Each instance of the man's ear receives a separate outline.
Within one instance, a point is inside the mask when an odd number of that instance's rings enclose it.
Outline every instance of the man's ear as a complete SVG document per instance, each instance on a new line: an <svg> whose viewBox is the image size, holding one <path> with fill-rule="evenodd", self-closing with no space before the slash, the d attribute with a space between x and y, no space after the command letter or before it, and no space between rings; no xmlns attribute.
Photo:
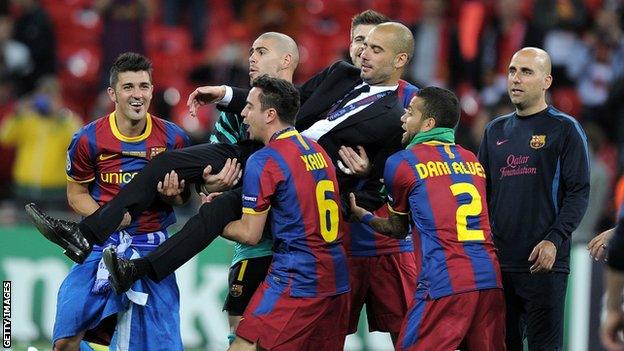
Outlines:
<svg viewBox="0 0 624 351"><path fill-rule="evenodd" d="M110 87L107 88L107 93L110 99L113 103L116 103L117 101L114 89Z"/></svg>
<svg viewBox="0 0 624 351"><path fill-rule="evenodd" d="M265 120L266 124L272 123L277 117L277 111L274 109L276 108L268 108L266 111Z"/></svg>
<svg viewBox="0 0 624 351"><path fill-rule="evenodd" d="M549 89L551 85L553 80L551 75L546 75L544 79L545 87L544 85L544 90L548 90Z"/></svg>
<svg viewBox="0 0 624 351"><path fill-rule="evenodd" d="M407 65L408 61L408 54L406 53L400 53L395 56L394 63L395 68L401 68Z"/></svg>
<svg viewBox="0 0 624 351"><path fill-rule="evenodd" d="M425 121L425 122L423 126L424 131L428 131L434 129L436 126L436 121L434 118L430 117L428 117Z"/></svg>
<svg viewBox="0 0 624 351"><path fill-rule="evenodd" d="M282 61L282 69L286 69L289 68L292 63L292 56L291 54L287 54L283 56Z"/></svg>

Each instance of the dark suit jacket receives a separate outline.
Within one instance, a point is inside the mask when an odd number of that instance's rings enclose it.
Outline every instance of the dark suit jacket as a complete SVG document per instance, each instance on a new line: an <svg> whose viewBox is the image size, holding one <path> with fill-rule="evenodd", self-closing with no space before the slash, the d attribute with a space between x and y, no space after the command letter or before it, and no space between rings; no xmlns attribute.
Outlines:
<svg viewBox="0 0 624 351"><path fill-rule="evenodd" d="M369 210L378 209L384 202L379 193L381 186L379 180L383 175L383 170L387 157L402 148L400 143L402 132L400 118L404 110L398 99L397 92L393 93L379 99L361 111L349 117L320 138L318 142L326 151L335 163L340 159L338 152L341 145L354 147L360 145L364 147L373 167L369 179L365 180L344 174L337 167L337 173L344 209L348 208L348 192L356 192L358 203ZM313 77L299 88L301 96L301 106L296 118L296 128L300 131L306 130L317 121L326 117L326 113L334 103L343 97L361 82L359 69L343 61L339 61ZM244 107L248 90L233 88L235 95L226 110L240 113Z"/></svg>

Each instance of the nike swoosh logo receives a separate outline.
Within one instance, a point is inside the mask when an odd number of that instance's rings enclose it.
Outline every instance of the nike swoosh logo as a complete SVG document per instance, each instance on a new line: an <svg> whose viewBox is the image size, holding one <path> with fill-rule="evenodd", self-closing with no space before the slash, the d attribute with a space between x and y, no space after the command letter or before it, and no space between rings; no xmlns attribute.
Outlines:
<svg viewBox="0 0 624 351"><path fill-rule="evenodd" d="M109 154L111 155L100 154L99 156L99 160L102 161L107 160L113 158L117 156L117 154Z"/></svg>
<svg viewBox="0 0 624 351"><path fill-rule="evenodd" d="M499 146L509 141L509 139L504 139L506 140L498 140L496 141L496 145Z"/></svg>

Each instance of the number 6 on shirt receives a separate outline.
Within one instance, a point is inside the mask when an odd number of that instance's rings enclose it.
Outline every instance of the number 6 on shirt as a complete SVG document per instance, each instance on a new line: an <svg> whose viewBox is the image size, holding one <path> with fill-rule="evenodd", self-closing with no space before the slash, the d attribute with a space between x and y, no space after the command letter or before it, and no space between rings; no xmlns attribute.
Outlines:
<svg viewBox="0 0 624 351"><path fill-rule="evenodd" d="M337 203L332 199L326 197L326 192L335 193L334 184L329 180L320 180L316 186L316 198L318 207L320 224L321 235L326 242L332 242L337 238L339 217L339 208Z"/></svg>

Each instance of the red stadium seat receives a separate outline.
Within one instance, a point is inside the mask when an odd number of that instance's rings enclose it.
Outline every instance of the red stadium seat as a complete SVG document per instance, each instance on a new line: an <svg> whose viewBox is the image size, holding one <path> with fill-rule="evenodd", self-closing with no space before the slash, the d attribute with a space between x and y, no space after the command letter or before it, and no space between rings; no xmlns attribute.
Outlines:
<svg viewBox="0 0 624 351"><path fill-rule="evenodd" d="M552 100L552 104L556 107L563 112L575 117L580 120L581 116L582 104L580 99L578 93L574 87L565 87L561 88L553 89L551 93Z"/></svg>

